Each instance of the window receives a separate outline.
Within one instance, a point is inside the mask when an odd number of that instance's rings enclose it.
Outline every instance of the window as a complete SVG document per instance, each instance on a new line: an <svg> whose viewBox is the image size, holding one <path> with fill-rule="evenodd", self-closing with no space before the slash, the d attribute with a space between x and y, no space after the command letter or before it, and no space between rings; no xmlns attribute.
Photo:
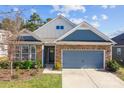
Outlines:
<svg viewBox="0 0 124 93"><path fill-rule="evenodd" d="M60 26L56 26L56 29L60 29Z"/></svg>
<svg viewBox="0 0 124 93"><path fill-rule="evenodd" d="M56 26L56 29L61 30L65 29L64 28L64 26Z"/></svg>
<svg viewBox="0 0 124 93"><path fill-rule="evenodd" d="M23 45L21 50L22 52L22 60L29 60L29 46L27 45Z"/></svg>
<svg viewBox="0 0 124 93"><path fill-rule="evenodd" d="M26 60L30 60L35 61L36 59L36 46L32 45L19 45L21 46L16 46L15 60L19 60L23 61Z"/></svg>
<svg viewBox="0 0 124 93"><path fill-rule="evenodd" d="M15 60L20 60L21 58L21 50L20 52L21 48L20 46L16 46L16 50L14 51L16 51L15 56Z"/></svg>
<svg viewBox="0 0 124 93"><path fill-rule="evenodd" d="M35 60L36 58L36 51L35 46L31 46L31 60Z"/></svg>
<svg viewBox="0 0 124 93"><path fill-rule="evenodd" d="M64 26L61 26L61 29L64 29Z"/></svg>
<svg viewBox="0 0 124 93"><path fill-rule="evenodd" d="M121 48L117 48L117 55L121 55Z"/></svg>

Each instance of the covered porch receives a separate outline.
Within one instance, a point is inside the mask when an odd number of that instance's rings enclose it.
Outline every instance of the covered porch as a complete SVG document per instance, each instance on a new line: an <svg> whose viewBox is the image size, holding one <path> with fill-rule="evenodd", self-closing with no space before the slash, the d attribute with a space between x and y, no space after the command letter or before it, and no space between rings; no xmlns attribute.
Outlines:
<svg viewBox="0 0 124 93"><path fill-rule="evenodd" d="M50 68L56 67L55 66L55 45L42 45L42 62L43 60L42 64L43 62L43 67Z"/></svg>

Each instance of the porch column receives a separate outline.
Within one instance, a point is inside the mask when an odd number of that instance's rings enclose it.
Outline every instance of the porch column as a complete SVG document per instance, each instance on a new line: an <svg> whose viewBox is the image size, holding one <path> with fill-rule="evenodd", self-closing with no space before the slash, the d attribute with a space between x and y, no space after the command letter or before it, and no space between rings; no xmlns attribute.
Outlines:
<svg viewBox="0 0 124 93"><path fill-rule="evenodd" d="M42 68L44 65L44 45L42 45Z"/></svg>

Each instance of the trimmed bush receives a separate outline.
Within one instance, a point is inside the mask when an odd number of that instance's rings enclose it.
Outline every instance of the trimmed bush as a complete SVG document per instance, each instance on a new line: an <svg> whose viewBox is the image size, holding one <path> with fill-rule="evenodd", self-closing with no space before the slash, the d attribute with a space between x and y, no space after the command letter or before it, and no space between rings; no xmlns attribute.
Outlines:
<svg viewBox="0 0 124 93"><path fill-rule="evenodd" d="M28 60L23 63L24 69L31 69L33 66L33 62L30 60Z"/></svg>
<svg viewBox="0 0 124 93"><path fill-rule="evenodd" d="M106 64L107 68L108 71L115 72L120 69L118 68L120 67L116 60L110 60L112 61L108 61Z"/></svg>
<svg viewBox="0 0 124 93"><path fill-rule="evenodd" d="M15 68L20 67L18 68L23 69L24 67L23 63L24 64L23 62L13 62L13 68Z"/></svg>
<svg viewBox="0 0 124 93"><path fill-rule="evenodd" d="M0 62L0 68L5 69L11 68L10 67L10 63L8 62Z"/></svg>
<svg viewBox="0 0 124 93"><path fill-rule="evenodd" d="M34 62L30 60L25 61L21 62L22 61L13 62L13 69L18 69L16 68L21 69L32 69L30 68L38 69L42 67L41 62ZM9 62L0 62L0 68L2 69L6 69L10 68L11 63Z"/></svg>
<svg viewBox="0 0 124 93"><path fill-rule="evenodd" d="M27 69L34 68L34 67L36 63L28 60L27 61L21 62L22 61L18 62L13 62L13 68L16 69L14 68L19 67L21 69Z"/></svg>

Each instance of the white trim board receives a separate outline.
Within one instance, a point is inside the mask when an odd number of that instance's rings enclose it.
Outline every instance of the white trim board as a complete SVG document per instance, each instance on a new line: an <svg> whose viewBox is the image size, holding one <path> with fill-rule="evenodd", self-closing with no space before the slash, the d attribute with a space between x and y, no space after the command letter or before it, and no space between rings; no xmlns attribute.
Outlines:
<svg viewBox="0 0 124 93"><path fill-rule="evenodd" d="M42 45L42 67L44 67L44 45Z"/></svg>
<svg viewBox="0 0 124 93"><path fill-rule="evenodd" d="M60 42L56 42L56 45L111 45L111 43L107 42L74 42L72 41L73 42L69 41L65 42L67 41L62 41Z"/></svg>
<svg viewBox="0 0 124 93"><path fill-rule="evenodd" d="M71 30L66 33L62 36L56 40L55 41L55 42L59 41L63 39L67 36L74 32L79 28L82 26L80 25L86 25L88 28L89 29L96 34L105 40L110 41L111 41L112 44L117 44L107 36L101 32L99 31L95 28L86 22L84 21L77 26ZM85 29L86 29L86 28L85 27Z"/></svg>
<svg viewBox="0 0 124 93"><path fill-rule="evenodd" d="M14 44L12 43L20 45L21 44L33 44L38 45L42 45L42 42L36 42L24 41L18 41L20 42L15 43L17 42L13 42L10 44Z"/></svg>
<svg viewBox="0 0 124 93"><path fill-rule="evenodd" d="M124 47L124 45L113 45L115 46L111 46L114 47Z"/></svg>

